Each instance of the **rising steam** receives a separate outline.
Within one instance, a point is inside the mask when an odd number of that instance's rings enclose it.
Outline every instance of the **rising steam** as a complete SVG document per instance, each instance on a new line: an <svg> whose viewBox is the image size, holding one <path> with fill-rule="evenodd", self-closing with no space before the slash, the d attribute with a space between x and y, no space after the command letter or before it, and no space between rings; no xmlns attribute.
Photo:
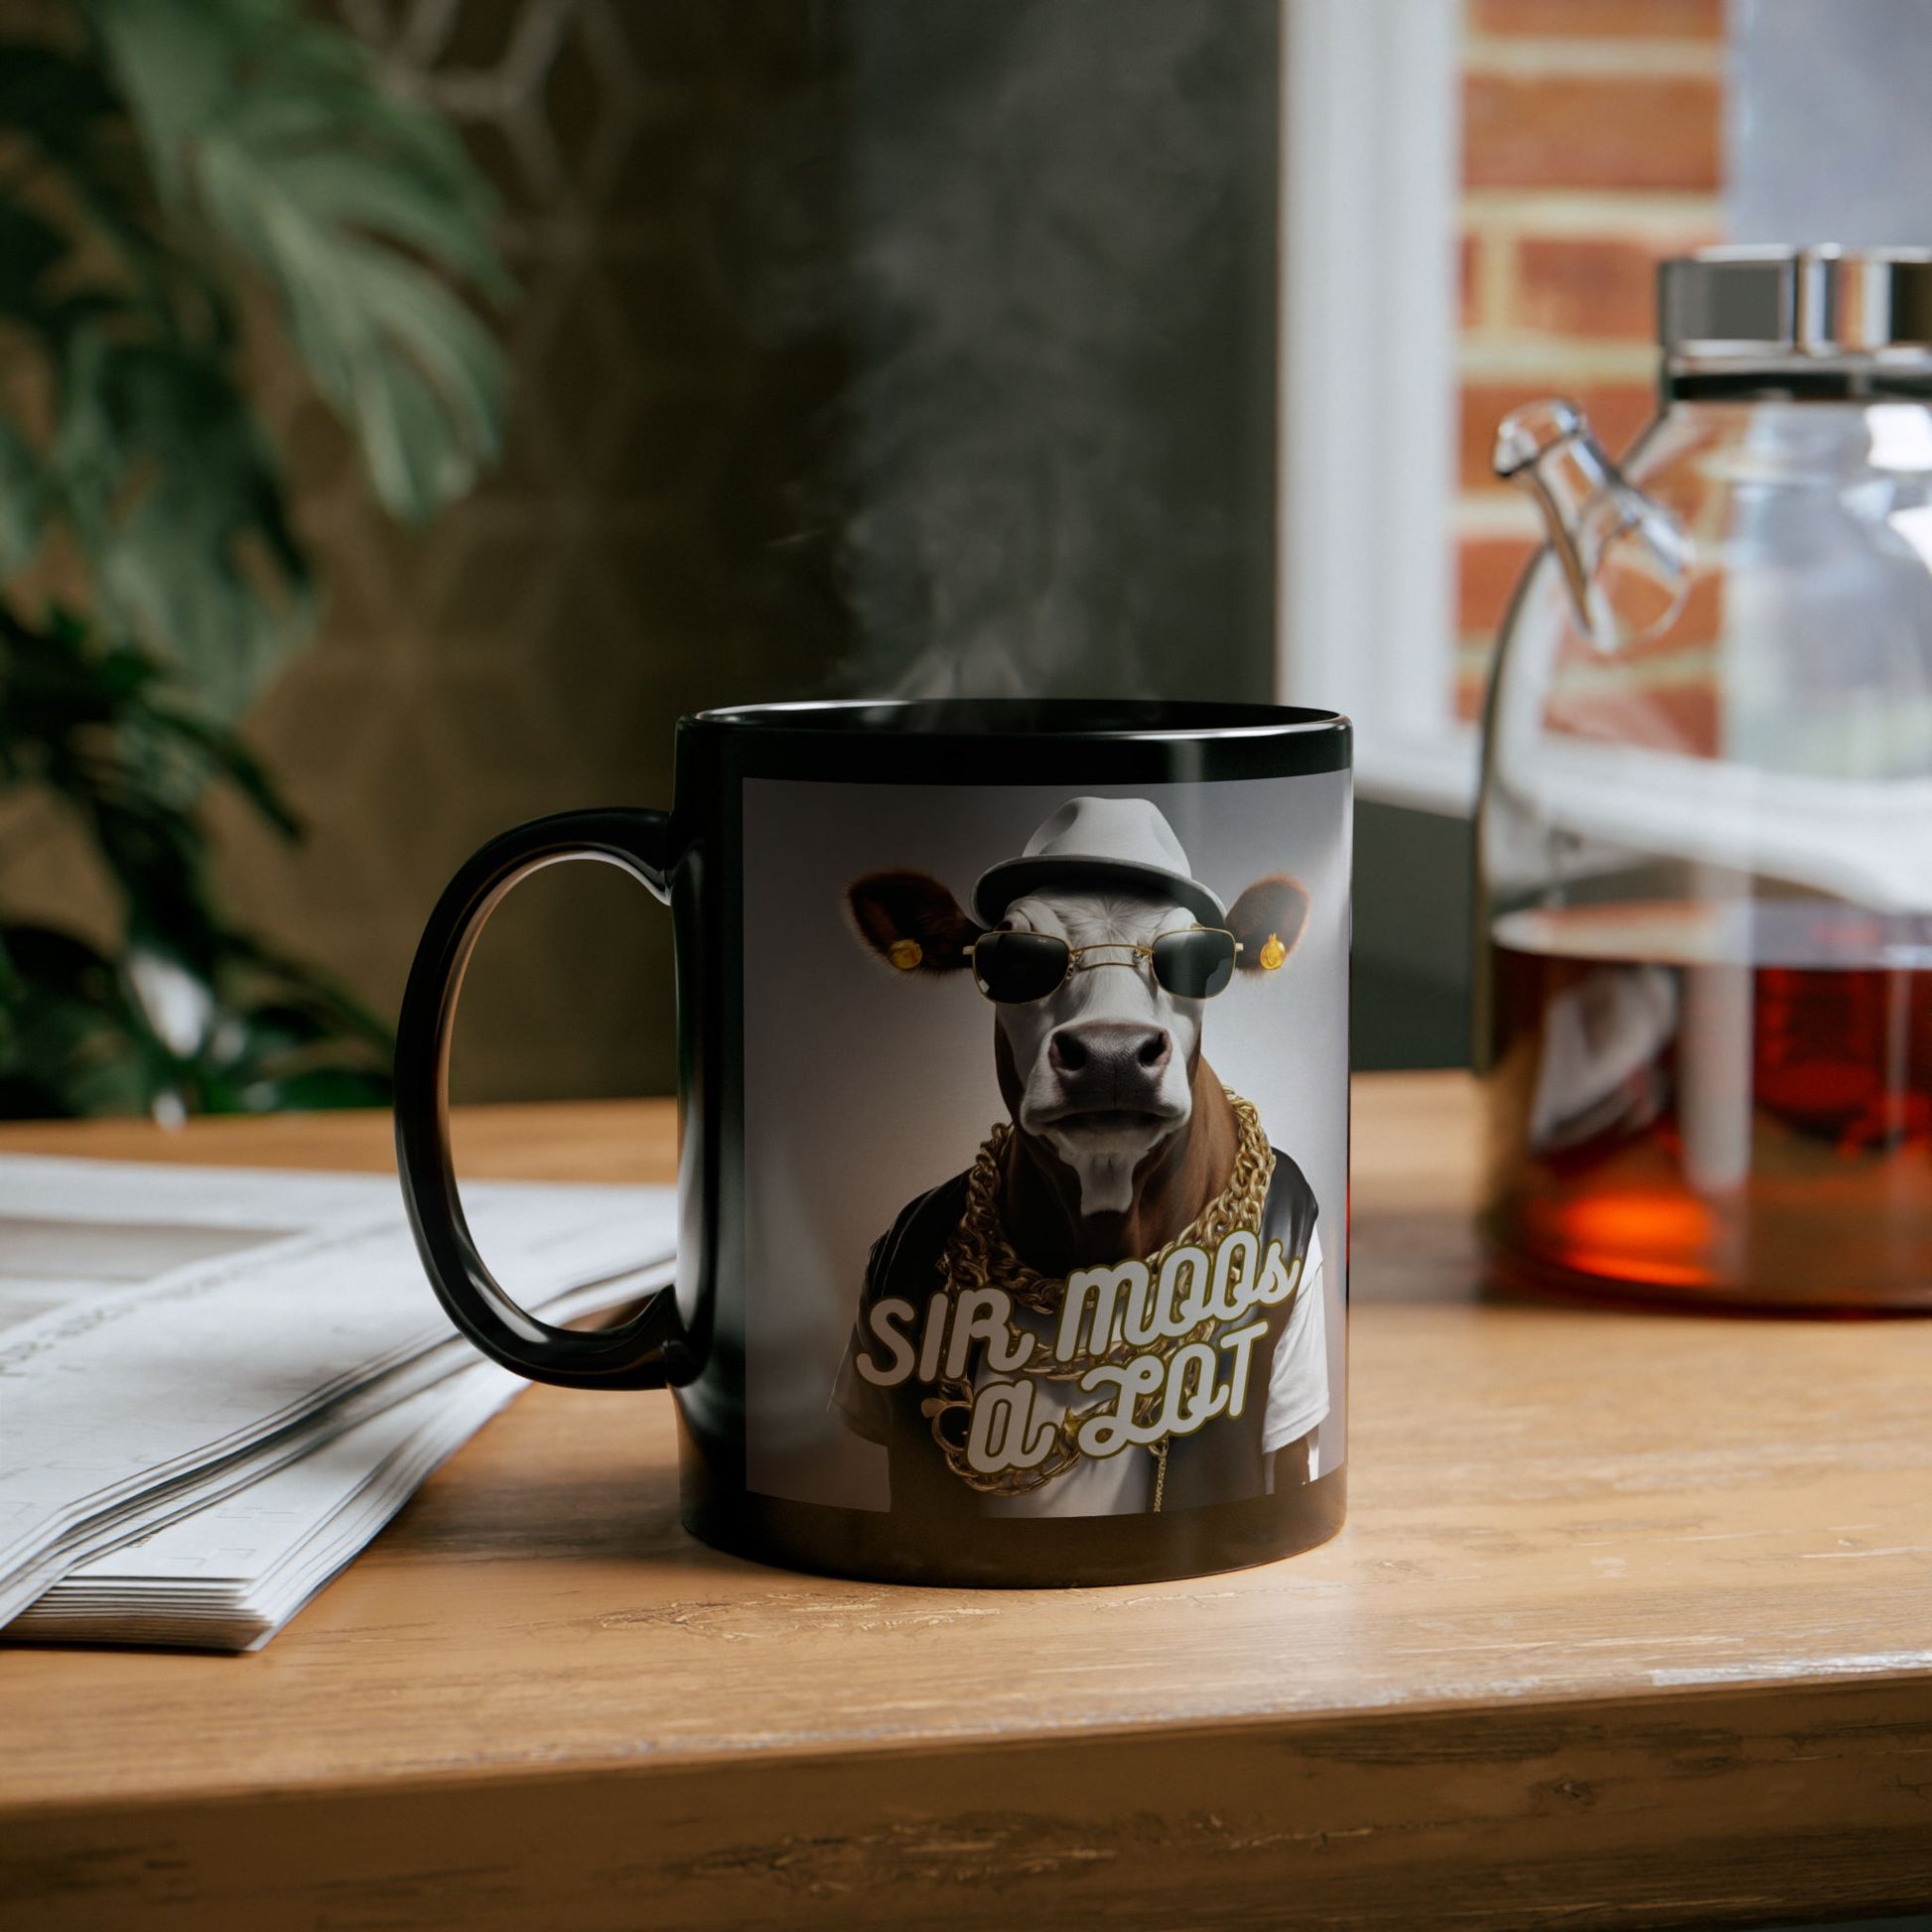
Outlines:
<svg viewBox="0 0 1932 1932"><path fill-rule="evenodd" d="M1226 580L1266 581L1267 479L1273 436L1273 0L973 0L969 6L860 0L850 16L855 138L850 167L849 298L860 325L846 410L841 574L861 644L848 682L862 691L978 696L1181 688L1203 629L1238 627L1256 600Z"/></svg>

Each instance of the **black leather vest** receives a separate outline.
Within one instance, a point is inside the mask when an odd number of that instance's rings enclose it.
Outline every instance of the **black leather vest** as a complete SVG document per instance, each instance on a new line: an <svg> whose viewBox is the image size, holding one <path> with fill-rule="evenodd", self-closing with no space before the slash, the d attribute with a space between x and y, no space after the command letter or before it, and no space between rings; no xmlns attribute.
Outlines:
<svg viewBox="0 0 1932 1932"><path fill-rule="evenodd" d="M877 1354L867 1318L877 1301L897 1297L921 1311L942 1282L940 1260L964 1210L968 1176L963 1173L910 1202L871 1250L859 1312L840 1385L846 1415L859 1432L883 1444L889 1451L893 1510L916 1512L924 1520L985 1516L991 1501L959 1478L943 1458L919 1404L934 1392L932 1384L910 1379L890 1390L877 1390L856 1377L851 1364L858 1354ZM1253 1347L1247 1400L1241 1416L1220 1416L1187 1436L1170 1439L1161 1505L1164 1512L1266 1495L1272 1487L1271 1457L1263 1451L1269 1372L1277 1346L1301 1294L1320 1287L1304 1279L1286 1302L1255 1311L1268 1327ZM1316 1200L1299 1166L1277 1150L1260 1232L1263 1248L1279 1239L1285 1256L1305 1261L1316 1222ZM967 1373L978 1376L978 1349Z"/></svg>

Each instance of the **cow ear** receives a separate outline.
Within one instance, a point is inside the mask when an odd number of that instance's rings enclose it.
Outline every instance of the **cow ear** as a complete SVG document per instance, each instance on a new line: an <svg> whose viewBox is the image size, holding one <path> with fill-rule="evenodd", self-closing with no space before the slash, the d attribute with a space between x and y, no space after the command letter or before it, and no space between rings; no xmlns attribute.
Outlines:
<svg viewBox="0 0 1932 1932"><path fill-rule="evenodd" d="M867 875L847 889L847 901L861 939L873 950L900 972L944 973L960 970L968 963L967 952L982 929L964 912L949 890L928 875L912 872L889 872Z"/></svg>
<svg viewBox="0 0 1932 1932"><path fill-rule="evenodd" d="M1268 974L1279 969L1293 951L1305 928L1310 899L1306 889L1294 878L1284 874L1265 877L1246 888L1229 912L1228 926L1242 946L1237 962L1240 970Z"/></svg>

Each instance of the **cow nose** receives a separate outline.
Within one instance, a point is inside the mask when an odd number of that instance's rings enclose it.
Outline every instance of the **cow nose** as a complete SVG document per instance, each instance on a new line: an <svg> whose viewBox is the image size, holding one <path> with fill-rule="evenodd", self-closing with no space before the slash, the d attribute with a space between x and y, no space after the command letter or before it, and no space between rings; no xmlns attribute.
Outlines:
<svg viewBox="0 0 1932 1932"><path fill-rule="evenodd" d="M1169 1063L1173 1043L1167 1031L1119 1021L1091 1021L1056 1029L1049 1041L1048 1064L1057 1075L1087 1078L1158 1077Z"/></svg>

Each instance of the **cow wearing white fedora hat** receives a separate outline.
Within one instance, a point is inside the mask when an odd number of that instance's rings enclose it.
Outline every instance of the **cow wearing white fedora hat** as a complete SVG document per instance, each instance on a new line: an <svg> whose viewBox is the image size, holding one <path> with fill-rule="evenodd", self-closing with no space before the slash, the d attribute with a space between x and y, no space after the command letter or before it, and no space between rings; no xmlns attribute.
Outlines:
<svg viewBox="0 0 1932 1932"><path fill-rule="evenodd" d="M1075 797L1047 817L1023 850L980 876L969 913L937 879L906 870L867 875L848 888L848 906L863 943L906 982L976 987L993 1004L996 1071L1011 1120L996 1127L970 1169L910 1202L872 1250L852 1344L834 1397L854 1429L889 1449L894 1507L964 1516L1119 1514L1238 1500L1310 1478L1312 1432L1329 1407L1315 1199L1295 1162L1269 1146L1253 1108L1222 1084L1201 1052L1205 1005L1239 978L1265 987L1287 962L1307 920L1308 894L1286 874L1251 883L1230 907L1196 876L1165 815L1142 797Z"/></svg>

